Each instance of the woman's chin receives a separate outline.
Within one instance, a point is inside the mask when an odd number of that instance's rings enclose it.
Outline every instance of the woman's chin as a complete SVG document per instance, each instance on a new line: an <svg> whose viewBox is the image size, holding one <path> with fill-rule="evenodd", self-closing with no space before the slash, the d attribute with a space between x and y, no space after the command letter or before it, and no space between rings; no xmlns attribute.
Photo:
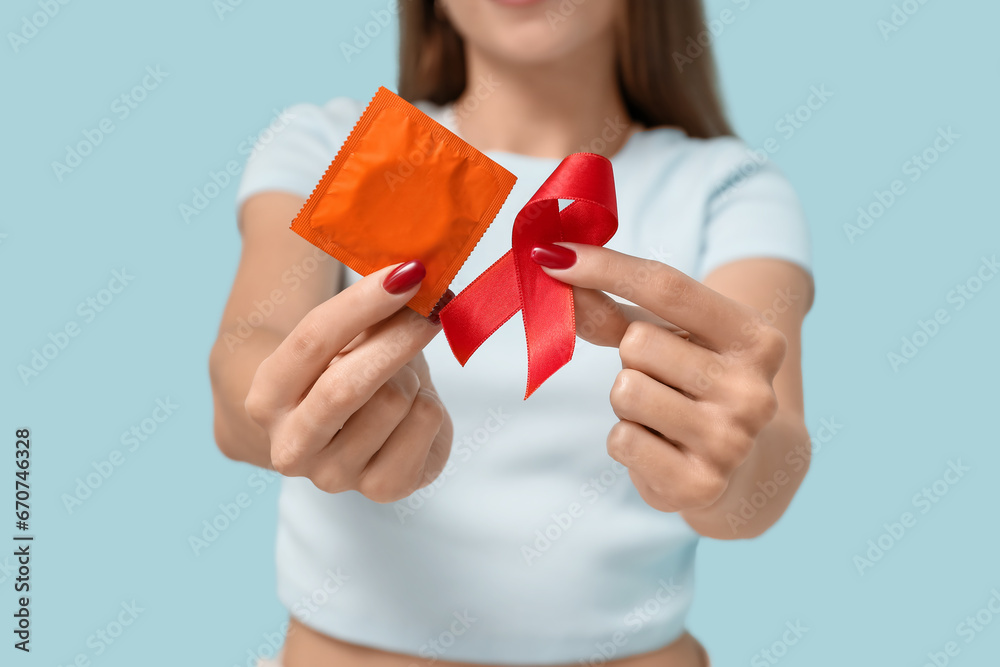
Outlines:
<svg viewBox="0 0 1000 667"><path fill-rule="evenodd" d="M527 8L536 5L543 5L551 0L489 0L489 1L499 5L515 8Z"/></svg>
<svg viewBox="0 0 1000 667"><path fill-rule="evenodd" d="M453 0L445 4L450 20L469 45L474 45L483 52L504 62L527 65L548 63L567 56L600 40L610 33L620 10L616 4L571 2L559 0L465 0L459 3Z"/></svg>
<svg viewBox="0 0 1000 667"><path fill-rule="evenodd" d="M563 35L553 31L545 23L541 26L524 24L495 33L491 38L480 39L476 47L492 61L519 66L543 66L559 62L572 56L587 45L588 41L576 39L577 35L570 33Z"/></svg>

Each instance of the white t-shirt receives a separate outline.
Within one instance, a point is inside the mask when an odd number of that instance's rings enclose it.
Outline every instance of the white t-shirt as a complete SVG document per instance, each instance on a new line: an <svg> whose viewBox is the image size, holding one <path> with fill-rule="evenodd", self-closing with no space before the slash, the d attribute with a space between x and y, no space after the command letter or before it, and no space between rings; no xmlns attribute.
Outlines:
<svg viewBox="0 0 1000 667"><path fill-rule="evenodd" d="M609 390L621 366L617 350L578 342L574 357L525 402L526 349L520 316L515 316L483 345L463 369L454 358L441 334L424 351L436 386L455 423L455 439L449 463L436 483L398 503L379 505L354 492L326 495L304 478L283 479L277 546L279 596L294 616L320 632L353 643L440 660L532 664L586 662L650 651L668 644L682 634L693 591L693 568L698 536L678 515L653 510L639 497L624 468L606 454L606 434L617 420L609 405ZM751 257L778 257L811 269L808 233L799 202L788 182L772 164L756 165L743 142L735 138L693 139L675 128L662 128L636 133L613 158L620 226L607 248L668 263L699 280L725 262ZM289 109L291 123L250 158L238 189L236 207L258 191L278 190L309 196L364 109L365 103L339 97L322 106L298 105ZM513 217L560 161L493 151L486 154L519 177L513 192L452 285L456 293L510 248ZM455 132L451 108L421 103L418 107Z"/></svg>

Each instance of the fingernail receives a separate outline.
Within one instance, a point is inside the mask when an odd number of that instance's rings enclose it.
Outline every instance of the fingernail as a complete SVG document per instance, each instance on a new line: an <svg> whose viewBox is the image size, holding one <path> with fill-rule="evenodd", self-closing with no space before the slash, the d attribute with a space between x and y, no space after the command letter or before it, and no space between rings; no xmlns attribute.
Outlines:
<svg viewBox="0 0 1000 667"><path fill-rule="evenodd" d="M418 260L412 260L399 266L386 276L383 282L383 286L386 291L394 295L403 293L409 290L420 282L426 276L426 270L423 264Z"/></svg>
<svg viewBox="0 0 1000 667"><path fill-rule="evenodd" d="M452 290L448 289L438 302L437 302L428 316L427 319L430 323L436 326L440 324L440 312L455 296Z"/></svg>
<svg viewBox="0 0 1000 667"><path fill-rule="evenodd" d="M545 267L555 269L566 269L572 267L576 260L576 255L574 251L565 247L552 244L544 244L533 248L530 255L532 260L538 264Z"/></svg>

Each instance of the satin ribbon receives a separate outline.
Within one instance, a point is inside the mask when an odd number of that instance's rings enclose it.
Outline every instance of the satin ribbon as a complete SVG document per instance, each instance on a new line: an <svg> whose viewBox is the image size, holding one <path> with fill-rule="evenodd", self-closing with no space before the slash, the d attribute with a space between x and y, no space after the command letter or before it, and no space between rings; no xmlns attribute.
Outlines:
<svg viewBox="0 0 1000 667"><path fill-rule="evenodd" d="M576 337L572 287L547 275L529 256L537 245L563 241L603 246L617 231L617 209L612 166L607 158L591 153L576 153L565 158L518 214L513 225L512 248L440 310L440 320L454 356L464 366L473 353L502 325L518 312L522 312L528 355L526 399L547 379L572 358ZM573 201L560 212L559 199Z"/></svg>

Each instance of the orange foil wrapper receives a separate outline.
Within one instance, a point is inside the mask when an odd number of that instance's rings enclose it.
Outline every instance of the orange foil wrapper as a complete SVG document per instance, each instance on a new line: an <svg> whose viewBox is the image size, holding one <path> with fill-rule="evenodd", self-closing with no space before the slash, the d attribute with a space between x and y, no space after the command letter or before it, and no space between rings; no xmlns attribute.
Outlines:
<svg viewBox="0 0 1000 667"><path fill-rule="evenodd" d="M363 276L388 265L417 259L424 263L427 273L419 290L407 305L424 316L429 315L495 217L513 187L516 177L415 107L381 86L291 226L293 231Z"/></svg>

